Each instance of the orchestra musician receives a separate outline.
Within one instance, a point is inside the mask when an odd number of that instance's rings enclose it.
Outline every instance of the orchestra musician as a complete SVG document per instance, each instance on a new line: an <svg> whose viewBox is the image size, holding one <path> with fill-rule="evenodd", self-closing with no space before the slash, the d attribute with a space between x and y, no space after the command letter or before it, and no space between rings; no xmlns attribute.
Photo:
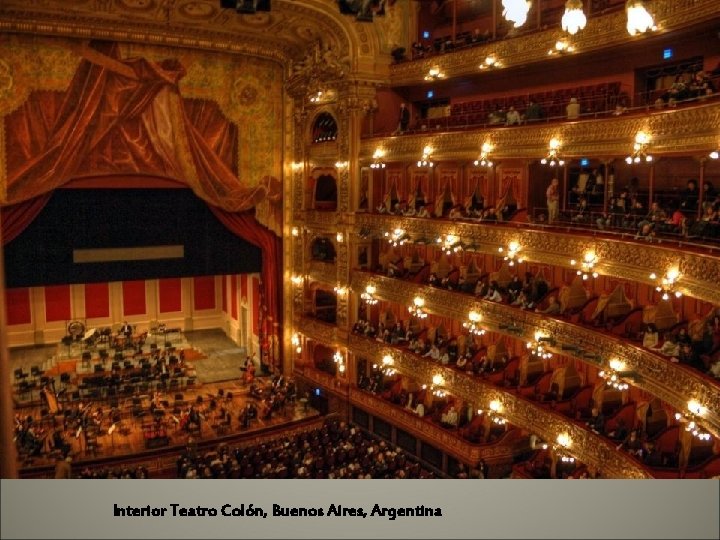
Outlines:
<svg viewBox="0 0 720 540"><path fill-rule="evenodd" d="M133 329L131 325L126 321L124 321L123 324L120 329L119 334L120 334L124 335L127 339L132 337Z"/></svg>

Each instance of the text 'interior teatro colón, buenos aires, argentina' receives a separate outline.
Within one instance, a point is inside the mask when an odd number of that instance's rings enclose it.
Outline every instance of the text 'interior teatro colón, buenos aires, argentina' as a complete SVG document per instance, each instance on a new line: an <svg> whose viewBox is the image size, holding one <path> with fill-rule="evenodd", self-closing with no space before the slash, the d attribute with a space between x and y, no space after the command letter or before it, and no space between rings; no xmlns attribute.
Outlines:
<svg viewBox="0 0 720 540"><path fill-rule="evenodd" d="M3 0L0 4L0 299L1 472L3 478L547 478L560 479L711 478L720 476L720 6L717 0L60 0Z"/></svg>

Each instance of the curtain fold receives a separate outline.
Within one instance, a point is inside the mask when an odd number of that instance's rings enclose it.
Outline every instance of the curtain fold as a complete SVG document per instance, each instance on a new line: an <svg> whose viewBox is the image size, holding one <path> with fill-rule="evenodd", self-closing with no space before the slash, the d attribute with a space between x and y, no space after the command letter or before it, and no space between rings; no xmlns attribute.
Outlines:
<svg viewBox="0 0 720 540"><path fill-rule="evenodd" d="M267 197L278 196L279 183L269 176L262 177L256 185L249 185L234 174L236 164L237 132L216 107L194 103L181 97L178 85L186 70L176 59L153 62L143 58L120 59L117 43L94 42L80 51L83 57L67 91L63 93L34 92L23 106L6 117L7 149L8 159L6 205L28 200L53 190L78 177L126 174L154 175L178 180L186 184L203 200L231 212L248 210Z"/></svg>
<svg viewBox="0 0 720 540"><path fill-rule="evenodd" d="M241 238L258 247L262 250L261 309L266 315L264 319L264 329L261 325L261 347L264 338L278 339L281 334L278 325L281 319L283 279L282 270L282 239L260 224L255 218L252 211L239 213L228 212L213 205L208 205L215 216L226 228ZM271 363L275 362L274 347L268 346L267 350L268 358Z"/></svg>
<svg viewBox="0 0 720 540"><path fill-rule="evenodd" d="M22 233L39 214L46 205L51 197L51 192L26 201L13 205L0 208L0 218L2 234L2 245L5 246Z"/></svg>

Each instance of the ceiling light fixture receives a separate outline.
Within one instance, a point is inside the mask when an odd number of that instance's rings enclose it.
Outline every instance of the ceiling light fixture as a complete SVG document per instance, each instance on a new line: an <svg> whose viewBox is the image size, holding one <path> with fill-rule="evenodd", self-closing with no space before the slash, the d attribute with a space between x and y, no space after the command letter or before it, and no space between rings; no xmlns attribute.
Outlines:
<svg viewBox="0 0 720 540"><path fill-rule="evenodd" d="M567 0L565 7L565 11L563 15L561 24L562 29L573 35L586 27L587 19L583 11L583 5L582 0Z"/></svg>

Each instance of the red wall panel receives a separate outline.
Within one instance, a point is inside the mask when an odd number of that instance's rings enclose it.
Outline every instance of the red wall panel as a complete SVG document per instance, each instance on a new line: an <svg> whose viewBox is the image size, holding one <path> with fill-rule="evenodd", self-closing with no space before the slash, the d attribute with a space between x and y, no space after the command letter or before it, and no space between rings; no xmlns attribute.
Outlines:
<svg viewBox="0 0 720 540"><path fill-rule="evenodd" d="M194 310L200 310L215 309L215 276L202 276L194 278Z"/></svg>
<svg viewBox="0 0 720 540"><path fill-rule="evenodd" d="M109 283L92 283L90 284L85 284L85 314L87 318L106 318L110 316Z"/></svg>
<svg viewBox="0 0 720 540"><path fill-rule="evenodd" d="M240 298L245 299L247 299L248 295L248 277L246 274L242 274L241 276L240 274L240 285L241 287Z"/></svg>
<svg viewBox="0 0 720 540"><path fill-rule="evenodd" d="M227 314L227 282L228 276L223 274L222 279L222 311Z"/></svg>
<svg viewBox="0 0 720 540"><path fill-rule="evenodd" d="M30 292L29 288L6 289L7 319L9 325L29 324L31 320Z"/></svg>
<svg viewBox="0 0 720 540"><path fill-rule="evenodd" d="M238 320L238 300L237 296L238 288L238 282L237 275L231 275L231 317L236 320Z"/></svg>
<svg viewBox="0 0 720 540"><path fill-rule="evenodd" d="M125 281L122 283L123 295L123 311L125 316L138 315L146 314L146 310L145 280L139 280L137 281Z"/></svg>
<svg viewBox="0 0 720 540"><path fill-rule="evenodd" d="M57 286L47 286L44 288L45 298L45 313L47 322L60 321L65 321L71 319L71 293L69 285L59 285Z"/></svg>
<svg viewBox="0 0 720 540"><path fill-rule="evenodd" d="M178 312L182 310L182 284L180 278L167 278L158 280L159 290L159 312L161 313Z"/></svg>
<svg viewBox="0 0 720 540"><path fill-rule="evenodd" d="M259 335L259 331L258 322L259 318L260 298L260 289L259 278L255 277L252 277L253 297L252 308L252 329L254 335Z"/></svg>

